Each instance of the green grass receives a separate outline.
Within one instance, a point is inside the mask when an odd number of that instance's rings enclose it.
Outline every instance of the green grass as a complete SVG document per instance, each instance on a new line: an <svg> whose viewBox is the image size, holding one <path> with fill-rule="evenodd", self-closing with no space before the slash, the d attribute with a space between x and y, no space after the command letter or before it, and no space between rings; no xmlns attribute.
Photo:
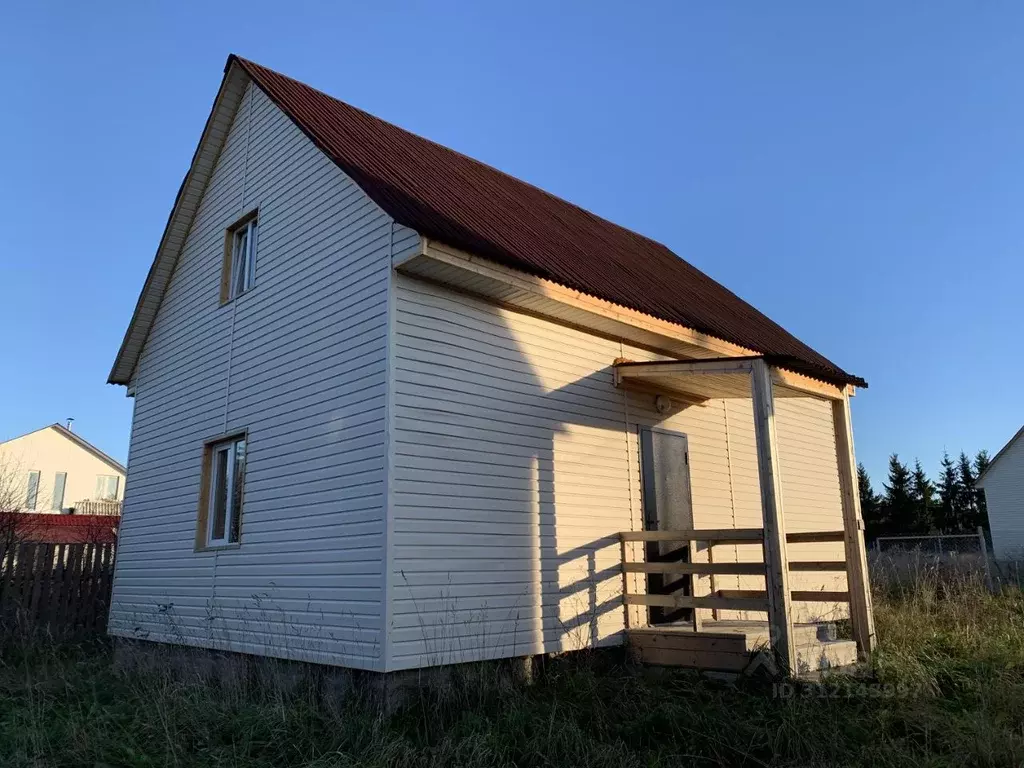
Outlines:
<svg viewBox="0 0 1024 768"><path fill-rule="evenodd" d="M720 683L678 670L639 669L606 654L579 655L549 663L535 684L527 688L502 683L489 667L440 691L411 693L406 706L388 715L370 695L326 696L314 679L287 690L248 675L218 683L167 674L113 671L109 646L47 646L7 643L0 665L0 766L25 766L477 766L869 765L873 766L1018 765L1024 762L1024 598L1017 589L992 597L969 579L938 582L921 577L876 593L876 617L881 641L870 678L833 678L820 685L796 686L783 692L765 682Z"/></svg>

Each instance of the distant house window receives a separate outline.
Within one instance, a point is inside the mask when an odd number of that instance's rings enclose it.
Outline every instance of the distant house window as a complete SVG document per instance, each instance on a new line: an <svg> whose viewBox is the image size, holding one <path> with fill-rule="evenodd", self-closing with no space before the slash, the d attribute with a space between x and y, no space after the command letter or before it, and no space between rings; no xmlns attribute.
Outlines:
<svg viewBox="0 0 1024 768"><path fill-rule="evenodd" d="M113 499L117 498L119 482L119 477L115 475L97 475L95 498L100 500Z"/></svg>
<svg viewBox="0 0 1024 768"><path fill-rule="evenodd" d="M249 289L254 283L258 224L255 210L228 229L225 241L225 251L221 289L221 301L225 302L234 299Z"/></svg>
<svg viewBox="0 0 1024 768"><path fill-rule="evenodd" d="M27 489L25 505L27 510L35 510L37 505L40 476L40 471L29 471L28 476Z"/></svg>
<svg viewBox="0 0 1024 768"><path fill-rule="evenodd" d="M240 542L240 535L246 455L246 437L238 436L208 444L204 451L204 472L202 485L205 498L201 498L200 513L200 533L206 532L202 542L205 546L216 547Z"/></svg>
<svg viewBox="0 0 1024 768"><path fill-rule="evenodd" d="M64 498L67 474L64 472L57 472L55 475L52 495L51 500L51 510L56 511L62 511Z"/></svg>

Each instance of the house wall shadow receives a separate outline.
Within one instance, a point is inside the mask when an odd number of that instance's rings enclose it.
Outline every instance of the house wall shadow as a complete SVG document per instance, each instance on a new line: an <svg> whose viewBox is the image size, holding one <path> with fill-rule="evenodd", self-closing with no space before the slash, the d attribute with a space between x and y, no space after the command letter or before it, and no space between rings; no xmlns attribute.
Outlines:
<svg viewBox="0 0 1024 768"><path fill-rule="evenodd" d="M520 314L433 285L399 277L396 378L397 422L395 553L396 586L392 649L396 667L571 650L620 641L624 615L618 532L635 528L641 517L635 430L623 392L615 387L611 364L623 349L619 343ZM424 526L426 518L443 517L457 535L441 543ZM407 602L415 602L416 621L404 615Z"/></svg>
<svg viewBox="0 0 1024 768"><path fill-rule="evenodd" d="M615 389L612 365L605 366L547 393L543 397L554 409L590 390L605 390L617 400L619 424L614 424L586 409L564 407L565 416L552 433L550 458L546 451L538 465L542 472L547 469L551 477L553 499L548 512L554 522L550 534L542 537L539 543L543 574L540 601L545 614L545 625L555 626L553 644L558 651L578 650L619 641L625 609L621 597L622 576L618 532L633 529L634 520L643 515L637 507L640 489L632 487L639 476L639 460L630 441L630 431L635 434L636 426L627 422L628 412L622 391ZM600 464L584 465L583 477L589 476L593 481L618 483L620 489L607 489L609 499L619 498L619 508L613 515L590 515L575 504L569 492L561 510L559 502L564 487L574 488L576 479L572 473L558 471L562 452L561 436L579 428L603 434L609 445L616 444L625 459L624 467L602 471Z"/></svg>

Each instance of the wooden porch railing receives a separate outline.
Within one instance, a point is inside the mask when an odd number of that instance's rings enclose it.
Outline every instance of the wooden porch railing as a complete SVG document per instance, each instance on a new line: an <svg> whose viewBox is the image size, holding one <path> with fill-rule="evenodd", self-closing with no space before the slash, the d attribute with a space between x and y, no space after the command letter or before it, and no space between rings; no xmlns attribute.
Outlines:
<svg viewBox="0 0 1024 768"><path fill-rule="evenodd" d="M629 531L620 533L623 582L623 599L626 607L626 628L630 625L628 606L660 607L693 610L693 631L701 631L703 610L769 611L767 580L771 578L764 556L765 535L762 528L744 529L698 529L671 531ZM703 596L643 593L630 591L630 574L671 574L711 576L711 595ZM674 542L687 544L690 561L651 562L631 560L629 543ZM714 562L713 549L715 545L754 544L762 544L762 562ZM714 576L737 575L759 576L766 579L766 590L715 590ZM790 599L796 602L850 602L849 592L807 590L791 590ZM844 531L790 533L786 535L786 544L845 542ZM790 572L847 572L847 563L843 561L790 561L788 567ZM708 562L692 562L693 554L699 542L707 543Z"/></svg>

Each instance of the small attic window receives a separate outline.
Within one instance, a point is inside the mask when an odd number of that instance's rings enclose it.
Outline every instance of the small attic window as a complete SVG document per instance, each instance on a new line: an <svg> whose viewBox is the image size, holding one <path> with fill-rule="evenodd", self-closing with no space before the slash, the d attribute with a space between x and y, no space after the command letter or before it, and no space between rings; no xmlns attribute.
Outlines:
<svg viewBox="0 0 1024 768"><path fill-rule="evenodd" d="M258 218L257 211L253 211L227 229L225 240L225 248L221 286L221 303L231 301L252 287L255 275L255 264L257 244Z"/></svg>

